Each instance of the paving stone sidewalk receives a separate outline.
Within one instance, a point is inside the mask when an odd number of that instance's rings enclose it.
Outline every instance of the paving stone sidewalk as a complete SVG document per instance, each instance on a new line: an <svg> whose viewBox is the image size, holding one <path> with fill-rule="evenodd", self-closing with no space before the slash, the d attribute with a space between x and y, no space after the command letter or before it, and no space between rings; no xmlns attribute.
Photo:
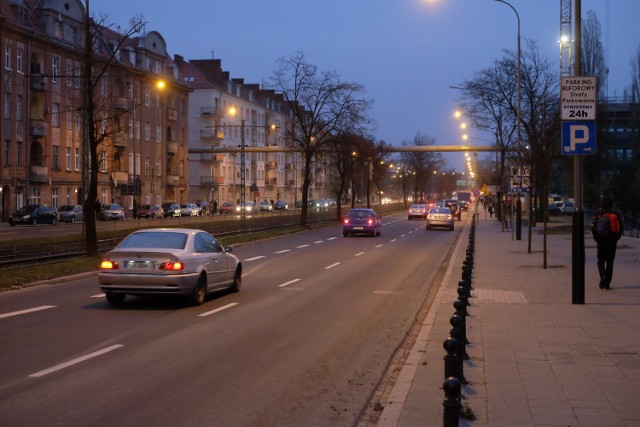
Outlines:
<svg viewBox="0 0 640 427"><path fill-rule="evenodd" d="M547 268L543 268L543 237L536 228L532 229L531 254L528 250L528 229L524 225L521 240L516 240L513 231L504 231L496 219L489 219L481 212L476 226L475 261L473 272L473 296L467 320L468 352L471 359L465 362L464 374L470 384L463 387L463 403L476 417L475 421L460 419L460 426L640 426L640 240L623 237L619 242L611 290L599 290L595 244L589 234L585 234L585 305L572 304L572 262L570 234L549 234L547 238ZM467 224L460 239L448 270L411 353L379 420L378 426L437 426L443 424L444 340L449 336L451 316L470 230Z"/></svg>

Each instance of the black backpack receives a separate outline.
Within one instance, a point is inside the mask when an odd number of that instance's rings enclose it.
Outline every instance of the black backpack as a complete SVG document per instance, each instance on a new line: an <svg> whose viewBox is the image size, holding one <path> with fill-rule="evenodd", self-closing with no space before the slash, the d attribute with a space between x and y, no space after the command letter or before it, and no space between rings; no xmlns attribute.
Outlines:
<svg viewBox="0 0 640 427"><path fill-rule="evenodd" d="M599 215L596 220L595 230L597 237L609 237L611 234L611 229L610 218L608 214L604 213Z"/></svg>

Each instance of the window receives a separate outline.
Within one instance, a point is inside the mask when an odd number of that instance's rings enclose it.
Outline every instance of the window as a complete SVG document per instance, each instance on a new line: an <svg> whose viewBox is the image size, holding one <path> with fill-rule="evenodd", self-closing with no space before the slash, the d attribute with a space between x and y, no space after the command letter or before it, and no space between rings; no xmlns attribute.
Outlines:
<svg viewBox="0 0 640 427"><path fill-rule="evenodd" d="M71 171L72 169L72 162L71 147L66 147L66 169L67 171Z"/></svg>
<svg viewBox="0 0 640 427"><path fill-rule="evenodd" d="M23 49L21 48L17 48L16 66L17 72L22 73L24 72L23 53Z"/></svg>
<svg viewBox="0 0 640 427"><path fill-rule="evenodd" d="M11 118L11 94L12 93L9 92L5 93L4 113L4 118L7 119Z"/></svg>
<svg viewBox="0 0 640 427"><path fill-rule="evenodd" d="M60 116L59 118L60 110L60 104L56 102L52 102L52 110L51 119L52 127L56 127L57 129L60 125Z"/></svg>
<svg viewBox="0 0 640 427"><path fill-rule="evenodd" d="M145 166L144 173L145 176L148 176L148 174L150 167L150 159L149 157L145 157L144 166Z"/></svg>
<svg viewBox="0 0 640 427"><path fill-rule="evenodd" d="M179 176L182 177L184 176L184 160L180 160L179 163Z"/></svg>
<svg viewBox="0 0 640 427"><path fill-rule="evenodd" d="M76 171L80 171L80 148L75 148L74 151L74 155L75 169Z"/></svg>
<svg viewBox="0 0 640 427"><path fill-rule="evenodd" d="M30 203L35 204L40 204L40 187L34 186L32 189L30 199Z"/></svg>
<svg viewBox="0 0 640 427"><path fill-rule="evenodd" d="M144 87L144 105L148 107L149 105L150 107L150 92L149 88Z"/></svg>
<svg viewBox="0 0 640 427"><path fill-rule="evenodd" d="M162 130L161 125L156 125L156 141L157 143L161 143L162 137Z"/></svg>
<svg viewBox="0 0 640 427"><path fill-rule="evenodd" d="M140 162L141 158L139 153L138 152L135 156L135 174L136 176L140 175Z"/></svg>
<svg viewBox="0 0 640 427"><path fill-rule="evenodd" d="M66 193L66 204L71 204L71 188L67 188Z"/></svg>
<svg viewBox="0 0 640 427"><path fill-rule="evenodd" d="M56 208L58 207L59 189L57 188L53 188L52 191L52 206Z"/></svg>
<svg viewBox="0 0 640 427"><path fill-rule="evenodd" d="M73 126L73 122L74 114L73 110L69 108L66 113L66 128L69 130L71 130Z"/></svg>
<svg viewBox="0 0 640 427"><path fill-rule="evenodd" d="M149 141L151 137L151 132L150 125L147 121L144 125L144 137L146 141Z"/></svg>
<svg viewBox="0 0 640 427"><path fill-rule="evenodd" d="M58 146L52 146L52 170L59 170L60 168L60 147Z"/></svg>
<svg viewBox="0 0 640 427"><path fill-rule="evenodd" d="M76 130L80 130L82 127L82 114L80 111L76 111L75 114L75 124Z"/></svg>
<svg viewBox="0 0 640 427"><path fill-rule="evenodd" d="M8 166L11 164L10 161L10 155L11 141L7 140L5 140L4 147L4 163L3 161L4 166Z"/></svg>
<svg viewBox="0 0 640 427"><path fill-rule="evenodd" d="M67 60L66 77L66 83L67 87L72 87L73 83L73 64L71 60Z"/></svg>
<svg viewBox="0 0 640 427"><path fill-rule="evenodd" d="M21 95L17 95L16 98L16 119L19 123L23 121L23 96ZM20 123L18 126L21 127Z"/></svg>
<svg viewBox="0 0 640 427"><path fill-rule="evenodd" d="M75 75L74 86L75 88L79 88L80 85L81 71L78 63L76 63L75 68Z"/></svg>
<svg viewBox="0 0 640 427"><path fill-rule="evenodd" d="M57 84L58 82L59 75L60 71L60 57L56 56L52 56L52 73L51 79L52 83Z"/></svg>
<svg viewBox="0 0 640 427"><path fill-rule="evenodd" d="M107 172L107 152L103 150L100 154L99 166L99 170L102 172Z"/></svg>
<svg viewBox="0 0 640 427"><path fill-rule="evenodd" d="M16 144L16 166L22 166L22 157L23 145L21 141L17 141Z"/></svg>
<svg viewBox="0 0 640 427"><path fill-rule="evenodd" d="M128 170L130 175L134 175L134 158L133 153L129 153L129 163Z"/></svg>
<svg viewBox="0 0 640 427"><path fill-rule="evenodd" d="M12 48L11 41L8 41L6 45L5 46L5 67L7 70L11 70L11 56Z"/></svg>
<svg viewBox="0 0 640 427"><path fill-rule="evenodd" d="M156 174L157 176L161 176L162 174L161 161L162 160L158 159L156 161Z"/></svg>

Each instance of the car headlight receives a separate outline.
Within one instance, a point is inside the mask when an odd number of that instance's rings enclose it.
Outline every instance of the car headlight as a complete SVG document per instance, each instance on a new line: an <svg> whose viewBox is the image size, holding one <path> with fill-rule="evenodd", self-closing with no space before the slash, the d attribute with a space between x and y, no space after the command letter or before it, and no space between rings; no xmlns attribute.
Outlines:
<svg viewBox="0 0 640 427"><path fill-rule="evenodd" d="M21 218L22 220L26 220L30 219L30 215L26 215Z"/></svg>

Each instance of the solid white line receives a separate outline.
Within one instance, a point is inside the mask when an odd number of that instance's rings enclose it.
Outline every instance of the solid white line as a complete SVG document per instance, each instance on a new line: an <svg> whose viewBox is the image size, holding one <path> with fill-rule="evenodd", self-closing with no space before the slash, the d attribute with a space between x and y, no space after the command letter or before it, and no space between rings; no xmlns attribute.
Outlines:
<svg viewBox="0 0 640 427"><path fill-rule="evenodd" d="M297 282L301 280L302 279L293 279L293 280L286 282L282 284L278 285L278 287L285 287L289 285Z"/></svg>
<svg viewBox="0 0 640 427"><path fill-rule="evenodd" d="M360 253L356 253L355 256L359 256L365 253L366 252L358 252Z"/></svg>
<svg viewBox="0 0 640 427"><path fill-rule="evenodd" d="M251 261L260 259L266 257L264 256L257 256L255 257L246 259L243 261Z"/></svg>
<svg viewBox="0 0 640 427"><path fill-rule="evenodd" d="M326 270L330 269L339 265L340 263L341 262L337 262L335 263L330 265L324 268Z"/></svg>
<svg viewBox="0 0 640 427"><path fill-rule="evenodd" d="M273 253L275 254L280 254L285 253L291 251L290 249L284 249L286 250L282 250L275 252Z"/></svg>
<svg viewBox="0 0 640 427"><path fill-rule="evenodd" d="M234 302L236 303L231 303L213 310L197 315L200 317L204 317L227 309L239 304L240 303Z"/></svg>
<svg viewBox="0 0 640 427"><path fill-rule="evenodd" d="M331 237L326 240L330 241L335 239L338 237Z"/></svg>
<svg viewBox="0 0 640 427"><path fill-rule="evenodd" d="M295 247L298 248L304 248L310 246L309 244L304 244L306 245L302 245Z"/></svg>
<svg viewBox="0 0 640 427"><path fill-rule="evenodd" d="M117 349L125 345L120 344L116 344L111 346L95 352L86 355L69 361L52 367L35 373L28 376L36 379L37 378L52 373L65 368L82 362L101 355Z"/></svg>
<svg viewBox="0 0 640 427"><path fill-rule="evenodd" d="M44 305L46 306L41 306L29 309L22 310L3 314L0 314L0 319L19 315L26 314L43 310L56 307L57 306L51 305Z"/></svg>

